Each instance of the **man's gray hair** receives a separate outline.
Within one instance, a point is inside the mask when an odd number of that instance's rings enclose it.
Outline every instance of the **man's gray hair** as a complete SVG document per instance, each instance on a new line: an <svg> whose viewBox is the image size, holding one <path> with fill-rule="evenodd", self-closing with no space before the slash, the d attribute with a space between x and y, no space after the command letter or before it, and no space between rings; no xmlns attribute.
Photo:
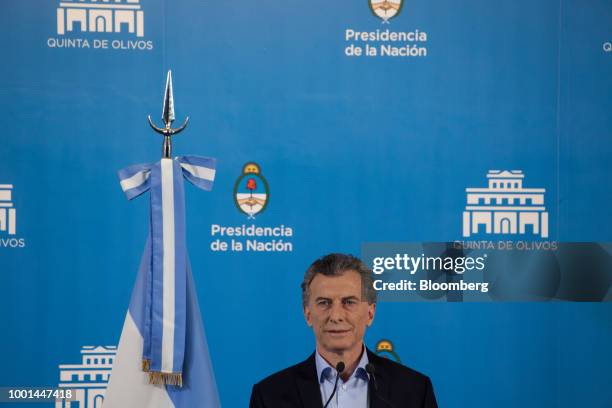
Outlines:
<svg viewBox="0 0 612 408"><path fill-rule="evenodd" d="M376 303L376 298L377 294L373 286L373 279L371 269L358 258L348 254L332 253L322 257L313 262L305 273L303 281L301 285L302 291L302 299L304 307L308 303L310 294L310 285L312 281L317 274L321 274L327 276L337 276L341 275L347 271L354 271L360 274L362 291L362 301L364 300L371 304Z"/></svg>

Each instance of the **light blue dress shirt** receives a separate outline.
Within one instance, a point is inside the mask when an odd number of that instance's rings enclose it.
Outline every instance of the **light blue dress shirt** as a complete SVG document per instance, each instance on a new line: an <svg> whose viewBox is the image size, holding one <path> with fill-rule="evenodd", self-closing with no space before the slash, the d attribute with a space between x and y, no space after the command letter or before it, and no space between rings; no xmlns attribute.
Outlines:
<svg viewBox="0 0 612 408"><path fill-rule="evenodd" d="M364 347L361 358L356 369L347 380L346 382L340 377L336 393L327 408L368 408L368 382L369 378L365 368L369 361ZM323 405L326 403L328 398L332 394L337 373L335 369L326 362L317 350L315 358L316 362L317 376L319 382Z"/></svg>

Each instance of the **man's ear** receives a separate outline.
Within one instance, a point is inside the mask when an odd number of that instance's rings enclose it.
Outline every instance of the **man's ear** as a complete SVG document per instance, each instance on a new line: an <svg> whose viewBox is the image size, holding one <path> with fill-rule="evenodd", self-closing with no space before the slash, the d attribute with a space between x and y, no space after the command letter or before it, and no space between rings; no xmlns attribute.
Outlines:
<svg viewBox="0 0 612 408"><path fill-rule="evenodd" d="M376 308L376 303L373 303L368 305L368 320L367 325L370 326L373 322L375 314Z"/></svg>
<svg viewBox="0 0 612 408"><path fill-rule="evenodd" d="M303 308L304 317L309 327L310 326L311 328L312 324L310 308L306 304Z"/></svg>

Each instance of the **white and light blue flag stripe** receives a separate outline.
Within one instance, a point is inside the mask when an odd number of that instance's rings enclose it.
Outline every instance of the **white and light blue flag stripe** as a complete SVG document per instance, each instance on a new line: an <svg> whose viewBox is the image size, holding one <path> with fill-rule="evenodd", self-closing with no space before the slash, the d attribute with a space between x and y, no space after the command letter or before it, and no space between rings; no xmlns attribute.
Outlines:
<svg viewBox="0 0 612 408"><path fill-rule="evenodd" d="M119 172L121 186L129 200L149 190L151 194L151 225L136 284L134 288L104 404L105 408L132 406L157 407L219 406L219 400L186 249L185 238L184 190L183 176L201 189L211 190L215 174L215 159L189 156L173 159L164 159L156 163L131 166ZM142 371L142 360L147 360L148 373ZM172 381L178 377L181 381Z"/></svg>

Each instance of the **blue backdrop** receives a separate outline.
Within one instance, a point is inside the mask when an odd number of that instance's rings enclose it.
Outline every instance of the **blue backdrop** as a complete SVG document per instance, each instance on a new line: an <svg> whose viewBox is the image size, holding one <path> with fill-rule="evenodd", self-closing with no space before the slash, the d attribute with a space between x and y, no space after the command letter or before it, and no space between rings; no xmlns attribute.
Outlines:
<svg viewBox="0 0 612 408"><path fill-rule="evenodd" d="M252 384L270 373L308 357L315 342L302 317L299 284L308 265L320 255L334 251L359 253L362 242L463 240L462 215L466 205L466 187L486 187L488 170L522 170L526 188L544 188L550 241L610 241L612 228L610 176L612 147L612 4L611 0L470 1L405 0L399 13L387 23L372 13L367 0L346 2L269 0L221 2L143 0L126 4L142 15L142 21L106 26L103 19L68 24L80 2L24 0L3 5L0 15L2 146L0 150L0 199L7 215L0 231L0 350L0 386L58 385L60 364L78 363L82 345L117 345L148 227L148 200L125 201L115 171L131 164L159 159L162 139L147 128L146 114L159 121L166 70L173 69L177 122L190 115L191 125L174 141L175 153L217 157L217 178L211 194L187 187L188 245L221 401L225 407L246 407ZM609 370L612 359L612 308L610 303L441 303L381 303L365 341L373 349L381 338L390 339L402 362L431 376L441 407L612 407ZM288 242L283 251L214 251L210 244L217 240L246 242L246 238L212 233L214 227L290 227L292 236L250 238ZM247 162L256 162L269 186L266 209L250 220L234 203L234 186ZM347 30L371 33L416 33L421 42L347 38ZM409 44L419 56L380 55L384 47ZM347 56L346 47L376 47L378 56ZM512 234L482 235L479 239L525 239Z"/></svg>

